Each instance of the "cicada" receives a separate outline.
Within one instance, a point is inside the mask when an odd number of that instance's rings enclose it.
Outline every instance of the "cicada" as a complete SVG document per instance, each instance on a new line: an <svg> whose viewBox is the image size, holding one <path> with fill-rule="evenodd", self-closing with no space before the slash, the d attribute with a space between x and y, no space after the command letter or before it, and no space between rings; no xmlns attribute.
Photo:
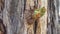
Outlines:
<svg viewBox="0 0 60 34"><path fill-rule="evenodd" d="M46 10L46 8L44 7L37 9L34 10L33 17L35 19L37 19L41 17L45 14Z"/></svg>

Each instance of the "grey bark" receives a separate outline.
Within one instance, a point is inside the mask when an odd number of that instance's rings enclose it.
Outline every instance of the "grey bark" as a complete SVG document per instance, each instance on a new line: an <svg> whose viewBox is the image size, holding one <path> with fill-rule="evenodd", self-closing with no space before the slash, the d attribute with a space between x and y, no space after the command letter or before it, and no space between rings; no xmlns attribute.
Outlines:
<svg viewBox="0 0 60 34"><path fill-rule="evenodd" d="M23 15L24 9L24 0L5 0L5 7L3 13L3 19L4 25L5 25L7 30L7 34L24 34L24 19Z"/></svg>
<svg viewBox="0 0 60 34"><path fill-rule="evenodd" d="M57 20L56 17L58 17L54 14L56 14L55 8L56 9L55 5L53 4L55 3L54 0L49 0L48 3L48 34L57 34L56 31L57 33L56 27L57 25L55 21Z"/></svg>

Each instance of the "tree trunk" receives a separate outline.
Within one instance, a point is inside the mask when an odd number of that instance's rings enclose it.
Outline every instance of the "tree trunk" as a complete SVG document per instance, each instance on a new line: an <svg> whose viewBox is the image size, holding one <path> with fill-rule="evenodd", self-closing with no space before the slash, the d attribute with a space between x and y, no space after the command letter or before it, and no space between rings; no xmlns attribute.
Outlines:
<svg viewBox="0 0 60 34"><path fill-rule="evenodd" d="M20 1L22 0L5 0L5 7L3 13L3 19L4 25L5 25L7 30L7 34L25 34L24 29L25 31L24 27L25 29L24 23L24 19L23 15L24 9L24 0Z"/></svg>
<svg viewBox="0 0 60 34"><path fill-rule="evenodd" d="M4 9L3 9L3 13L2 13L3 14L2 16L4 17L2 19L3 19L3 23L6 28L7 34L46 34L46 29L47 29L47 0L45 0L45 1L44 0L41 0L41 1L40 0L5 0L5 2L4 2ZM34 20L34 19L32 19L32 15L33 15L35 8L35 6L39 9L39 8L44 6L46 8L46 12L45 12L44 16L41 17L41 18L38 19L38 20ZM36 24L35 21L37 21ZM41 2L41 4L40 3ZM46 2L44 3L44 2ZM39 1L40 1L40 2ZM44 1L44 2L43 1Z"/></svg>

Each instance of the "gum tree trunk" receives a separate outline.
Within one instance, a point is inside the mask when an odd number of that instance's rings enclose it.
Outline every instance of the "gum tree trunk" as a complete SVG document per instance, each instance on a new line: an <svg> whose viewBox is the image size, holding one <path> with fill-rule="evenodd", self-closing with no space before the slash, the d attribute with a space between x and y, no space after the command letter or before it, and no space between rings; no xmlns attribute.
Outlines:
<svg viewBox="0 0 60 34"><path fill-rule="evenodd" d="M3 19L4 25L5 25L7 30L7 34L25 34L24 29L25 31L24 27L25 29L24 23L24 19L23 15L24 9L24 2L25 0L20 1L22 0L5 0L5 7L3 13Z"/></svg>
<svg viewBox="0 0 60 34"><path fill-rule="evenodd" d="M35 20L31 18L33 13L34 13L34 8L35 10L34 6L36 5L38 9L40 7L39 3L40 5L39 1L41 0L5 0L4 10L3 11L3 16L2 14L3 18L3 24L4 24L6 28L7 34L46 34L47 24L47 10L46 11L45 15L41 18L40 17L37 21L39 22L35 23ZM40 2L42 2L41 7L42 6L43 6L47 9L47 5L47 0L45 2L46 4L43 3L44 0ZM35 2L36 2L36 3L35 4ZM36 26L36 24L37 24L37 25ZM35 29L35 27L36 27L36 28ZM44 30L44 28L45 28L45 29Z"/></svg>

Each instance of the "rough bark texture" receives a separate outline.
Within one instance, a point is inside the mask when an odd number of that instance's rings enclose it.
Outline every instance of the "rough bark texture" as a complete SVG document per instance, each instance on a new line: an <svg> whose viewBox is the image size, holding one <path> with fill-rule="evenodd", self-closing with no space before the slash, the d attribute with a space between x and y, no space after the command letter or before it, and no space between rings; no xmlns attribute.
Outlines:
<svg viewBox="0 0 60 34"><path fill-rule="evenodd" d="M33 34L34 33L34 34L46 34L47 31L46 30L47 30L47 0L45 1L45 4L43 3L44 0L42 0L42 1L38 0L36 1L36 0L35 1L32 0L32 1L31 0L29 1L29 0L27 0L27 5L26 5L27 7L26 7L26 11L25 12L27 13L25 15L28 20L26 21L28 25L27 28L29 28L30 30L28 30L29 31L28 34ZM33 12L31 14L30 9L32 7L34 9L34 6L36 6L38 9L39 7L43 7L43 6L46 8L46 12L45 15L41 18L38 19L36 23L36 26L34 25L35 24L35 21L31 17L32 16ZM34 30L33 27L37 27ZM42 3L40 6L40 2ZM33 20L33 22L29 20ZM35 2L34 4L33 2ZM29 22L31 23L29 24ZM32 4L31 3L32 2ZM31 32L29 33L29 32ZM31 1L31 2L30 1ZM40 1L40 2L39 1ZM27 22L28 21L28 22ZM33 26L34 25L34 26ZM29 27L30 26L30 27ZM31 28L31 29L30 28ZM37 28L37 29L36 29ZM33 31L33 32L32 32Z"/></svg>
<svg viewBox="0 0 60 34"><path fill-rule="evenodd" d="M25 23L27 30L27 34L34 34L34 28L33 30L34 26L33 28L34 24L34 19L32 19L32 16L34 8L34 0L26 0L26 4L25 13L24 17L25 15L26 25Z"/></svg>
<svg viewBox="0 0 60 34"><path fill-rule="evenodd" d="M25 34L24 31L24 21L23 17L24 7L24 0L20 1L22 0L5 0L5 7L3 13L3 20L4 24L7 28L6 27L7 31L7 34Z"/></svg>
<svg viewBox="0 0 60 34"><path fill-rule="evenodd" d="M57 8L56 2L58 1L54 0L49 0L48 3L48 34L57 34L57 27L58 19Z"/></svg>
<svg viewBox="0 0 60 34"><path fill-rule="evenodd" d="M32 19L33 11L34 13L35 7L34 7L35 5L38 9L40 7L39 3L40 4L39 2L40 0L5 0L4 10L3 11L3 16L2 14L3 18L3 23L6 28L7 34L46 34L47 24L47 10L45 14L42 18L39 18L36 23L34 22L37 20ZM46 3L44 4L41 0L42 3L41 7L44 6L46 7L44 8L47 8L47 0L45 1Z"/></svg>

